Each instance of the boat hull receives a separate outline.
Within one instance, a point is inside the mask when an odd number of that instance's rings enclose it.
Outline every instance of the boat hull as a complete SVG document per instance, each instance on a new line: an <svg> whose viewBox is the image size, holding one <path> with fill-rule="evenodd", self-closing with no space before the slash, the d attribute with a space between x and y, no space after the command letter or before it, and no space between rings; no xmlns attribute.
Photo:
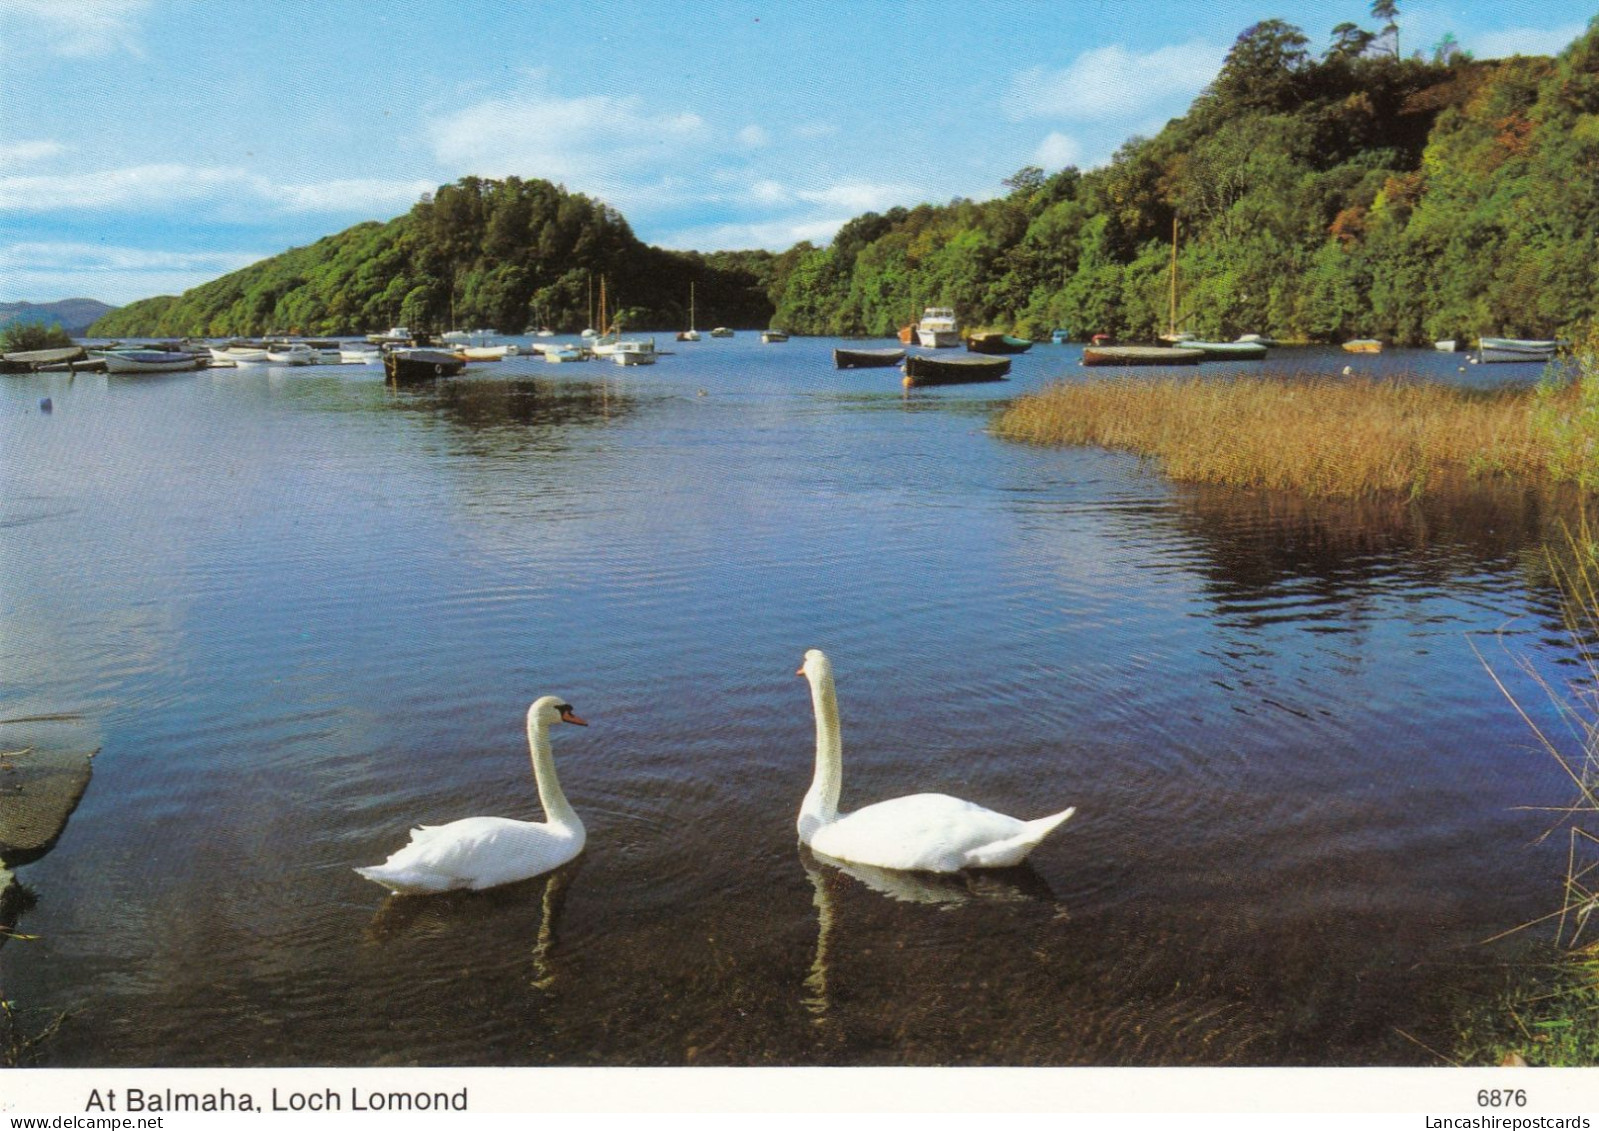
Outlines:
<svg viewBox="0 0 1599 1131"><path fill-rule="evenodd" d="M648 347L641 343L625 342L619 344L617 349L612 352L610 356L612 361L619 365L626 366L634 366L651 365L656 362L656 354L652 346Z"/></svg>
<svg viewBox="0 0 1599 1131"><path fill-rule="evenodd" d="M907 352L903 349L860 349L834 348L833 353L835 368L842 369L891 367L899 365L904 359Z"/></svg>
<svg viewBox="0 0 1599 1131"><path fill-rule="evenodd" d="M924 348L958 348L961 344L961 339L958 331L952 330L919 328L916 333L918 344Z"/></svg>
<svg viewBox="0 0 1599 1131"><path fill-rule="evenodd" d="M414 348L390 350L383 358L386 378L398 382L421 381L458 375L466 363L453 353L439 350Z"/></svg>
<svg viewBox="0 0 1599 1131"><path fill-rule="evenodd" d="M199 358L190 354L178 354L147 351L141 353L120 354L113 351L102 355L107 373L114 374L131 374L177 372L197 369L201 366Z"/></svg>
<svg viewBox="0 0 1599 1131"><path fill-rule="evenodd" d="M1342 347L1346 352L1357 353L1382 353L1382 344L1379 340L1361 339L1344 342Z"/></svg>
<svg viewBox="0 0 1599 1131"><path fill-rule="evenodd" d="M1198 364L1206 356L1202 350L1180 347L1132 346L1092 346L1084 349L1081 364L1085 366L1161 366Z"/></svg>
<svg viewBox="0 0 1599 1131"><path fill-rule="evenodd" d="M1033 342L1003 334L976 334L968 337L965 344L969 352L993 355L1015 355L1027 352L1032 346Z"/></svg>
<svg viewBox="0 0 1599 1131"><path fill-rule="evenodd" d="M1203 360L1255 361L1264 360L1268 352L1267 346L1257 342L1215 342L1187 340L1179 348L1200 350L1203 355Z"/></svg>
<svg viewBox="0 0 1599 1131"><path fill-rule="evenodd" d="M1537 340L1484 338L1479 341L1479 361L1485 363L1546 363L1552 360L1560 343L1554 340Z"/></svg>
<svg viewBox="0 0 1599 1131"><path fill-rule="evenodd" d="M1012 363L1008 358L975 358L971 357L931 358L918 355L908 355L905 360L905 375L902 381L906 387L920 387L998 381L1006 378Z"/></svg>

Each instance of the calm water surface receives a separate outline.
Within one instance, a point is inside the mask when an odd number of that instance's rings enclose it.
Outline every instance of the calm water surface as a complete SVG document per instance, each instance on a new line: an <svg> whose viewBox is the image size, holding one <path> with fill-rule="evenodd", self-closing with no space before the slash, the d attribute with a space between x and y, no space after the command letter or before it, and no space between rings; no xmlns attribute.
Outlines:
<svg viewBox="0 0 1599 1131"><path fill-rule="evenodd" d="M394 391L375 368L235 369L154 378L42 375L0 382L1 718L70 710L91 719L103 743L88 792L54 851L19 871L34 899L0 954L4 993L36 1021L73 1011L43 1052L48 1065L1428 1063L1402 1031L1447 1048L1450 995L1505 955L1479 941L1553 907L1565 856L1532 806L1565 801L1560 775L1494 686L1471 644L1511 680L1521 659L1560 682L1572 668L1537 552L1547 517L1522 493L1498 489L1428 507L1323 505L1172 485L1125 455L1007 445L983 431L996 403L1056 376L1081 379L1075 347L1034 347L1009 383L902 395L895 370L835 372L820 340L763 346L747 335L684 345L649 370L511 360L438 385ZM905 792L945 790L1027 818L1075 803L1079 813L1020 870L959 880L838 871L795 846L794 815L810 777L814 727L798 661L814 645L833 656L846 732L846 808ZM593 725L554 734L564 787L589 826L589 850L561 873L489 892L392 901L350 868L383 860L412 826L481 813L539 818L522 726L527 703L545 692L566 696ZM1284 351L1284 368L1409 367L1451 381L1534 377L1431 353L1369 358Z"/></svg>

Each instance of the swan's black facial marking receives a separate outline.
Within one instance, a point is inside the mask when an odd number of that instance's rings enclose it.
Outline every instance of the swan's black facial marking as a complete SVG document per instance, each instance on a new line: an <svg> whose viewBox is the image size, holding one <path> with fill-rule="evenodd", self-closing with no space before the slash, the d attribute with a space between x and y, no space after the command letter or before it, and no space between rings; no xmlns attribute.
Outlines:
<svg viewBox="0 0 1599 1131"><path fill-rule="evenodd" d="M562 722L583 726L588 726L587 722L575 714L571 705L562 703L564 704L557 704L555 708L559 714Z"/></svg>

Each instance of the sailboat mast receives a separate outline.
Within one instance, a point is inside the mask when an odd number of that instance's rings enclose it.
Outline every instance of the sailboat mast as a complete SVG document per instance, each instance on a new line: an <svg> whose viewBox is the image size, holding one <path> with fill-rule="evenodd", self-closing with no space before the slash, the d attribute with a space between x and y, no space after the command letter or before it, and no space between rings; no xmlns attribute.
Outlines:
<svg viewBox="0 0 1599 1131"><path fill-rule="evenodd" d="M1173 222L1173 231L1171 255L1170 278L1169 334L1175 338L1177 331L1177 258L1178 218L1174 213Z"/></svg>

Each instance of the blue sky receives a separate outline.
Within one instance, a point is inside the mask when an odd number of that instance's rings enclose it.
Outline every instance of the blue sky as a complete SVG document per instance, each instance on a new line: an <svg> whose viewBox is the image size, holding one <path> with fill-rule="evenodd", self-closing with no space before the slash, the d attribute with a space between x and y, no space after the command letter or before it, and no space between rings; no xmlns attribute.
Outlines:
<svg viewBox="0 0 1599 1131"><path fill-rule="evenodd" d="M1020 166L1102 165L1128 136L1154 133L1212 79L1237 34L1260 19L1279 17L1303 28L1319 53L1340 21L1375 27L1368 0L1177 0L1160 4L1101 0L720 0L633 2L614 0L0 0L0 302L87 296L115 304L183 289L355 223L403 214L423 192L464 175L543 177L614 204L646 242L677 249L785 248L803 238L824 244L842 222L867 210L994 195ZM1570 0L1400 0L1402 49L1429 49L1448 32L1479 58L1557 52L1584 30L1595 9Z"/></svg>

